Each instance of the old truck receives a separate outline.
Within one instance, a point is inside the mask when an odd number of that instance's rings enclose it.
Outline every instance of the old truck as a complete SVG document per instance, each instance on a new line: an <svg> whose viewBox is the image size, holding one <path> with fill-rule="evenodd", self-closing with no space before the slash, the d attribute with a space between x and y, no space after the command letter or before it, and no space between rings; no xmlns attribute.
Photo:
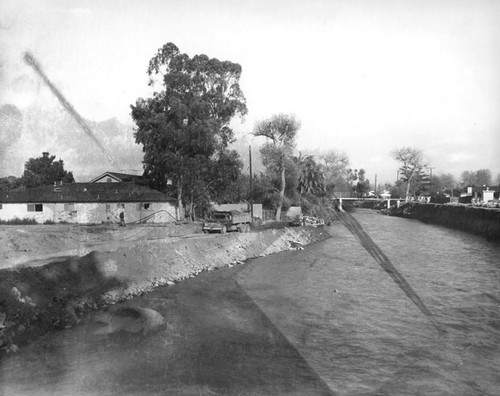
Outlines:
<svg viewBox="0 0 500 396"><path fill-rule="evenodd" d="M251 214L247 212L242 212L234 210L230 211L216 211L211 214L210 218L203 223L203 233L213 232L225 233L228 231L238 231L244 233L250 231Z"/></svg>

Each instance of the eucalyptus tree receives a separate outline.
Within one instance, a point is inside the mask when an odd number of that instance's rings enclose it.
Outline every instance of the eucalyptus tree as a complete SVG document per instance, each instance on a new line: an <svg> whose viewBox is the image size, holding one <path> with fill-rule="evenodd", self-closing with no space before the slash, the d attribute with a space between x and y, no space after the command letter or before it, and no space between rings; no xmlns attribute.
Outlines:
<svg viewBox="0 0 500 396"><path fill-rule="evenodd" d="M294 115L276 114L269 118L256 122L252 135L257 136L265 137L266 141L260 149L263 164L269 172L277 172L280 176L280 181L279 198L276 215L276 220L280 220L286 185L286 163L291 159L296 142L296 137L297 133L300 128L300 122L296 119Z"/></svg>
<svg viewBox="0 0 500 396"><path fill-rule="evenodd" d="M407 183L406 194L406 201L408 201L410 197L410 191L411 187L416 185L425 175L424 169L426 166L424 159L423 153L419 148L403 147L392 151L392 158L399 162L400 166L399 171L400 178Z"/></svg>
<svg viewBox="0 0 500 396"><path fill-rule="evenodd" d="M136 143L143 145L144 159L144 174L156 188L166 191L171 184L175 190L180 218L184 218L184 203L190 200L192 207L197 187L206 188L218 164L228 165L227 161L218 161L223 156L227 156L227 145L234 140L234 134L229 125L234 116L243 117L247 112L245 97L239 86L239 81L242 70L239 64L228 61L223 61L203 55L196 55L191 58L187 54L181 53L174 43L166 43L150 61L147 71L150 80L148 84L156 90L149 99L138 98L135 105L131 105L131 114L137 128L134 134ZM233 161L235 167L241 166L237 161Z"/></svg>

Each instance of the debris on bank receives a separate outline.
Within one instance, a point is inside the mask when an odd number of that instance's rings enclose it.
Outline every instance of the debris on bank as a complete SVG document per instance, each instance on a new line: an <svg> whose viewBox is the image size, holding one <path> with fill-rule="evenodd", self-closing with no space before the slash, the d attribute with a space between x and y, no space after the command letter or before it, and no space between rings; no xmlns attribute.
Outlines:
<svg viewBox="0 0 500 396"><path fill-rule="evenodd" d="M327 239L329 235L324 229L315 227L298 227L296 228L271 229L249 233L231 233L209 237L202 236L193 238L140 240L125 246L115 246L112 251L94 251L82 257L58 258L46 265L34 267L17 267L0 270L0 353L17 352L18 346L30 343L49 331L70 328L87 318L92 311L124 301L163 285L172 285L184 279L196 276L201 272L244 263L248 259L289 250L300 250L307 245ZM116 312L104 322L103 332L112 332L122 327L127 331L145 331L144 322L160 325L162 320L153 313L131 309Z"/></svg>

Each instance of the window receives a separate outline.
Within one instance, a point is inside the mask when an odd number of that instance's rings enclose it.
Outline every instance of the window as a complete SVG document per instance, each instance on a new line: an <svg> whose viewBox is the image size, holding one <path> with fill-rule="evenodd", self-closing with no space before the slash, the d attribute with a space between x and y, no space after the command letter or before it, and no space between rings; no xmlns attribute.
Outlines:
<svg viewBox="0 0 500 396"><path fill-rule="evenodd" d="M144 209L147 210L150 208L150 203L144 203L143 206Z"/></svg>
<svg viewBox="0 0 500 396"><path fill-rule="evenodd" d="M106 211L110 211L111 209L111 205L110 204L106 204L105 209L106 207Z"/></svg>
<svg viewBox="0 0 500 396"><path fill-rule="evenodd" d="M143 210L147 210L150 209L150 203L141 203L137 204L137 210L139 211Z"/></svg>
<svg viewBox="0 0 500 396"><path fill-rule="evenodd" d="M112 180L109 176L106 180L107 183L111 183L112 181Z"/></svg>
<svg viewBox="0 0 500 396"><path fill-rule="evenodd" d="M27 208L28 212L43 212L43 204L27 204Z"/></svg>
<svg viewBox="0 0 500 396"><path fill-rule="evenodd" d="M69 212L73 212L74 210L74 203L65 203L64 206L64 211Z"/></svg>

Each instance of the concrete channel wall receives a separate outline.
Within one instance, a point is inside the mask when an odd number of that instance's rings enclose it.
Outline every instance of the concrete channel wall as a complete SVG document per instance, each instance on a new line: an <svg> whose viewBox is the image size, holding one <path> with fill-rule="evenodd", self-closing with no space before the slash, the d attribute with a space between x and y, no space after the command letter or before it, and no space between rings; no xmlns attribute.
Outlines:
<svg viewBox="0 0 500 396"><path fill-rule="evenodd" d="M495 208L486 208L467 205L431 204L408 203L398 208L393 208L389 214L396 216L417 219L423 222L440 225L469 232L483 236L491 240L495 240L500 241L500 210Z"/></svg>
<svg viewBox="0 0 500 396"><path fill-rule="evenodd" d="M146 292L163 285L172 285L186 278L195 276L201 272L242 263L248 259L294 249L329 238L328 233L321 228L299 227L295 228L272 229L247 233L230 233L222 235L198 235L182 238L169 238L139 241L125 245L111 247L109 251L94 251L82 257L61 258L42 266L26 266L0 270L0 353L16 351L19 345L27 344L49 331L73 327L86 317L87 313Z"/></svg>

